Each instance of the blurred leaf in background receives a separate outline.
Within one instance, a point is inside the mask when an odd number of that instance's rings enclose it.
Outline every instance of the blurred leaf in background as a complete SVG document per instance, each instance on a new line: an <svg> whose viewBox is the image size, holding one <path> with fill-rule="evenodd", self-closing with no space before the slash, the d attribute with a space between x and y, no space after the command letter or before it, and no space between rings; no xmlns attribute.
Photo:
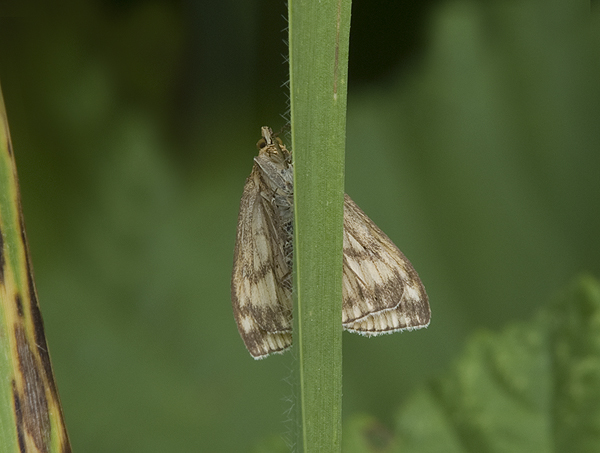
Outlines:
<svg viewBox="0 0 600 453"><path fill-rule="evenodd" d="M391 452L407 453L493 451L512 452L549 452L553 451L594 452L600 448L599 428L600 424L600 349L598 324L600 320L600 283L594 278L584 276L574 280L553 302L540 309L535 317L521 322L515 322L498 333L483 331L473 335L451 369L440 377L419 387L397 412L394 432L367 415L353 415L347 423L344 453Z"/></svg>
<svg viewBox="0 0 600 453"><path fill-rule="evenodd" d="M260 126L281 127L286 106L285 83L285 4L273 1L223 2L72 1L49 5L33 2L0 11L0 73L21 184L24 210L42 312L73 449L85 451L243 451L285 429L291 355L254 363L238 336L230 307L229 284L239 197L251 168ZM344 413L369 413L389 427L412 389L445 371L472 332L530 318L550 297L582 270L599 276L600 110L599 24L588 3L560 0L411 2L355 2L351 36L346 191L410 258L428 289L433 319L428 330L371 340L344 334Z"/></svg>

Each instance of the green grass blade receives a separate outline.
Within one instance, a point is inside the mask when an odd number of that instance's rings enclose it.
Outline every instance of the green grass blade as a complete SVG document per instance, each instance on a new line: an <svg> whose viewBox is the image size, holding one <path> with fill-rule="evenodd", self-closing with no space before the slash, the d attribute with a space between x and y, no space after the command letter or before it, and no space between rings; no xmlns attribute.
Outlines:
<svg viewBox="0 0 600 453"><path fill-rule="evenodd" d="M300 412L297 430L299 450L307 452L340 452L341 440L342 348L342 250L344 161L348 48L351 2L347 0L305 1L289 0L290 86L291 104L292 148L294 157L295 255L295 321L294 338L298 359L298 385L297 406Z"/></svg>
<svg viewBox="0 0 600 453"><path fill-rule="evenodd" d="M20 196L17 177L4 102L0 90L0 339L0 452L57 452L66 453L71 451L48 351L30 263L21 210Z"/></svg>

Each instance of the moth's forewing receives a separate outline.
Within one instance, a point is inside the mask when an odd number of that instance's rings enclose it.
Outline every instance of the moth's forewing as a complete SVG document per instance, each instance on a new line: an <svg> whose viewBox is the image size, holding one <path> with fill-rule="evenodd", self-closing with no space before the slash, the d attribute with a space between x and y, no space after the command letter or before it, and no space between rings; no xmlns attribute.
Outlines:
<svg viewBox="0 0 600 453"><path fill-rule="evenodd" d="M268 162L268 146L275 146L267 143L261 150L252 171L245 185L240 207L232 280L232 298L233 310L240 334L251 355L255 358L262 358L271 353L281 352L290 347L292 340L291 330L292 320L291 276L291 263L284 254L285 233L276 204L272 203L276 196L268 180L269 176L259 164L262 158L262 163Z"/></svg>
<svg viewBox="0 0 600 453"><path fill-rule="evenodd" d="M344 211L344 255L343 278L343 325L346 330L365 335L375 335L403 330L410 330L428 326L430 319L430 310L427 295L418 275L409 261L393 243L364 213L349 197L345 194Z"/></svg>

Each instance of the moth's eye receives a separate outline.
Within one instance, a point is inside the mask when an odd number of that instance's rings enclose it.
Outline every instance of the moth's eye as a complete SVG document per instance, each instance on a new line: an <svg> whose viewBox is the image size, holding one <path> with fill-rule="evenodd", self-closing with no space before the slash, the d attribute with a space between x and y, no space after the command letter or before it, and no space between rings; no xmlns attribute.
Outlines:
<svg viewBox="0 0 600 453"><path fill-rule="evenodd" d="M278 137L275 137L275 141L276 140L278 145L281 146L283 146L284 145L282 140Z"/></svg>
<svg viewBox="0 0 600 453"><path fill-rule="evenodd" d="M261 138L257 143L257 147L259 150L265 147L267 144L266 140L263 138Z"/></svg>

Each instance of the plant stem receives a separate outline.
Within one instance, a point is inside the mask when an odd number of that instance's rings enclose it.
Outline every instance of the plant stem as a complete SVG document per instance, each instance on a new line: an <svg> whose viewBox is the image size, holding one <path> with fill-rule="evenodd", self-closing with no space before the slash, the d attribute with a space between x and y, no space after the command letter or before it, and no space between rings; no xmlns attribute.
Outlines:
<svg viewBox="0 0 600 453"><path fill-rule="evenodd" d="M344 164L348 47L351 0L323 0L319 2L303 0L289 0L290 91L291 101L292 148L294 159L295 259L294 270L295 318L294 339L298 360L298 382L297 407L300 411L297 429L297 440L299 451L310 452L339 452L341 447L342 343L342 293Z"/></svg>

